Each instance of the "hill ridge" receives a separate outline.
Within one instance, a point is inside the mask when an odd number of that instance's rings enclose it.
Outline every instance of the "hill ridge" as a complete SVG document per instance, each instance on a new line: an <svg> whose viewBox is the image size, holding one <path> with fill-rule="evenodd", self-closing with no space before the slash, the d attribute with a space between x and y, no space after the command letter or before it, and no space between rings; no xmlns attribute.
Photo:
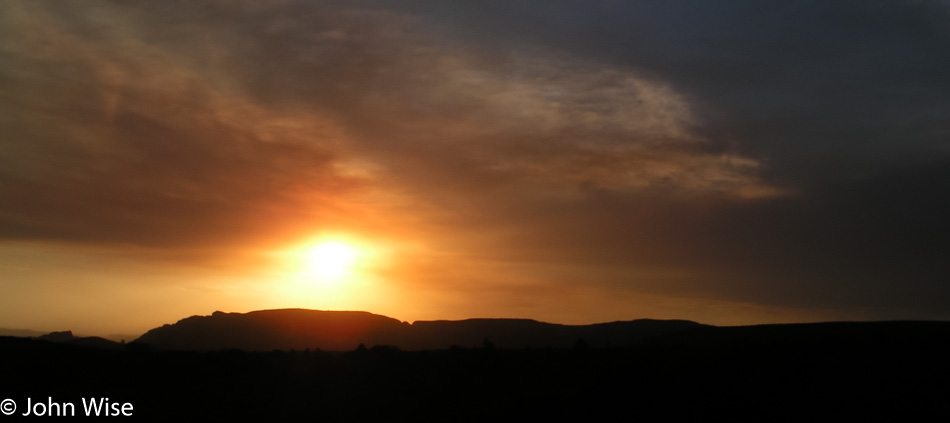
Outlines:
<svg viewBox="0 0 950 423"><path fill-rule="evenodd" d="M419 320L411 323L365 311L338 311L289 308L236 313L216 311L208 316L195 315L148 331L135 341L162 349L201 350L237 349L254 350L297 349L350 350L361 344L366 346L387 345L409 350L443 349L455 346L477 346L487 341L502 348L550 347L571 347L579 340L596 346L629 345L648 337L690 328L707 326L692 321L643 319L608 322L584 325L567 325L522 318L473 318L461 320Z"/></svg>

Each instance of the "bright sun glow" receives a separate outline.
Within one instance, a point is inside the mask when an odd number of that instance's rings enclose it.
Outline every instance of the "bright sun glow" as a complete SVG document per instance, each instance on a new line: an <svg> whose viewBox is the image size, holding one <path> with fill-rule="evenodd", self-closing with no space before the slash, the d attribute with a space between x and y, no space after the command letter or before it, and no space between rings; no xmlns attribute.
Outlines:
<svg viewBox="0 0 950 423"><path fill-rule="evenodd" d="M343 242L335 241L325 241L303 252L303 259L308 272L320 280L334 280L342 278L351 273L352 268L360 257L358 250L353 246Z"/></svg>
<svg viewBox="0 0 950 423"><path fill-rule="evenodd" d="M380 309L394 298L386 278L390 273L393 250L392 244L378 240L370 240L347 234L320 234L300 241L281 250L272 251L273 262L272 275L268 280L266 295L274 299L283 307L294 307L328 309Z"/></svg>

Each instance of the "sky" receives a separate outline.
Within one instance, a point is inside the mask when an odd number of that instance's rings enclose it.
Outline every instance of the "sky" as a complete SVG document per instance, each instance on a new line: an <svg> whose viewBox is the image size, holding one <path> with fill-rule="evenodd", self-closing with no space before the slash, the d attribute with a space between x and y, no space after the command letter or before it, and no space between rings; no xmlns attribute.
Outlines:
<svg viewBox="0 0 950 423"><path fill-rule="evenodd" d="M0 327L98 334L137 333L192 315L284 308L369 311L407 321L515 316L569 325L641 318L684 319L720 325L837 320L950 319L950 3L943 1L463 1L4 1L0 10Z"/></svg>

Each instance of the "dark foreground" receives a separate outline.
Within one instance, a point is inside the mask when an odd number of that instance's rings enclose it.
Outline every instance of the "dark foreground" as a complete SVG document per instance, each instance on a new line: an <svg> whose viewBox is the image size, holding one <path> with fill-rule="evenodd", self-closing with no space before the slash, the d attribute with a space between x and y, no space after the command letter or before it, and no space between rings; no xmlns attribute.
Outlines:
<svg viewBox="0 0 950 423"><path fill-rule="evenodd" d="M132 417L112 416L105 420L173 421L191 417L208 420L311 421L552 421L604 419L630 421L950 421L950 353L947 324L898 324L891 328L832 326L791 327L715 328L660 338L629 348L587 348L582 341L575 348L506 350L485 346L434 351L400 351L389 346L338 353L317 351L244 352L240 351L196 352L158 351L136 343L114 348L48 342L23 338L0 338L0 356L4 364L0 386L0 399L12 399L19 406L12 416L0 416L4 420L40 419L35 416L23 417L28 402L74 403L76 417L84 415L82 400L108 397L110 403L132 403Z"/></svg>

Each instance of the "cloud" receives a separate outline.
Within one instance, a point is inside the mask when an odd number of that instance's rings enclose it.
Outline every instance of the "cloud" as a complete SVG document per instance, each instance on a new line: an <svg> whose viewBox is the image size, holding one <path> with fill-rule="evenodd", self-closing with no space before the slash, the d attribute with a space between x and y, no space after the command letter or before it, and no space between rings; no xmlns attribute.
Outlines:
<svg viewBox="0 0 950 423"><path fill-rule="evenodd" d="M138 247L155 254L277 245L328 228L417 241L428 246L419 263L446 254L467 272L444 285L464 291L483 279L507 274L553 276L564 262L590 273L590 284L618 290L786 305L826 304L853 307L906 307L923 298L933 312L950 297L939 281L948 276L939 263L950 205L935 199L950 179L941 169L946 161L950 29L946 4L933 2L791 2L775 8L744 1L635 3L483 2L476 4L354 2L341 4L284 1L263 3L165 2L10 3L0 6L0 122L6 135L0 142L0 239ZM452 271L419 266L419 280L433 280Z"/></svg>
<svg viewBox="0 0 950 423"><path fill-rule="evenodd" d="M621 190L660 186L744 196L774 195L780 191L755 178L758 162L731 154L703 151L703 140L692 134L689 105L663 82L577 61L544 51L524 57L506 53L485 55L439 39L411 17L389 13L319 7L301 16L298 6L225 7L216 4L151 6L147 13L122 5L99 3L64 14L43 3L8 6L7 35L3 52L14 65L4 75L14 94L5 107L18 137L6 141L12 151L5 181L4 236L172 246L221 243L241 234L267 232L266 222L302 221L289 225L299 230L307 218L315 225L346 224L329 216L345 209L353 191L370 184L426 198L441 190L473 185L515 186L519 189L568 193L582 187ZM197 10L214 11L200 22L189 21Z"/></svg>
<svg viewBox="0 0 950 423"><path fill-rule="evenodd" d="M340 136L331 125L317 119L305 119L260 108L213 84L214 78L194 68L167 46L152 44L129 28L135 24L110 15L119 24L103 27L97 18L115 11L95 7L64 19L36 4L7 6L15 10L6 24L7 34L26 34L6 38L3 51L10 64L2 73L9 95L3 106L11 136L4 141L3 193L2 232L9 239L43 239L93 243L113 243L146 246L207 246L285 230L315 221L339 221L348 206L335 198L358 189L362 182L335 169L333 138Z"/></svg>

